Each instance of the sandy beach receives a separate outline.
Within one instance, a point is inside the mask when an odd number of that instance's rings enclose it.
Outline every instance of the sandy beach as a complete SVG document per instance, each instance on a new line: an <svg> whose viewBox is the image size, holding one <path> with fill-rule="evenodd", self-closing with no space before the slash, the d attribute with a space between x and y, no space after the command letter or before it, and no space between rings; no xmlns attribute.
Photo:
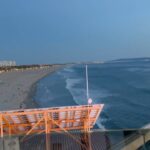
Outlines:
<svg viewBox="0 0 150 150"><path fill-rule="evenodd" d="M16 71L8 72L0 74L0 111L24 108L31 108L36 107L36 103L33 101L32 97L34 93L36 82L47 75L57 70L63 66L53 66L49 68L48 68L32 70Z"/></svg>

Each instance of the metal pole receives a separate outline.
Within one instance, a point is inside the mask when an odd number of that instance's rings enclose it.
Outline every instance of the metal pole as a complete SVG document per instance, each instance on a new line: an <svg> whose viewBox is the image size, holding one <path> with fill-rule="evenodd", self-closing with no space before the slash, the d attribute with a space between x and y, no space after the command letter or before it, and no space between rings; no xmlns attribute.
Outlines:
<svg viewBox="0 0 150 150"><path fill-rule="evenodd" d="M9 123L9 137L11 137L11 127Z"/></svg>
<svg viewBox="0 0 150 150"><path fill-rule="evenodd" d="M2 146L1 144L2 149L4 149L4 145L3 132L3 126L2 113L0 116L0 122L1 134Z"/></svg>
<svg viewBox="0 0 150 150"><path fill-rule="evenodd" d="M88 120L87 125L86 136L85 134L86 138L88 144L87 145L89 150L92 150L91 142L90 129L90 119L89 114L90 116L89 106L90 108L89 101L90 97L89 96L89 89L88 76L88 67L86 64L86 84L87 96L88 110L88 114L87 118L88 116L87 120L88 118L87 122Z"/></svg>
<svg viewBox="0 0 150 150"><path fill-rule="evenodd" d="M1 133L1 138L3 138L3 126L2 115L0 115L0 121Z"/></svg>
<svg viewBox="0 0 150 150"><path fill-rule="evenodd" d="M48 117L46 112L44 116L45 120L45 126L46 140L46 150L50 150L50 141L49 132L48 121Z"/></svg>
<svg viewBox="0 0 150 150"><path fill-rule="evenodd" d="M89 105L88 106L88 129L87 134L88 142L89 150L92 150L91 141L91 136L90 133L91 135L90 126L90 116L89 118L90 114Z"/></svg>
<svg viewBox="0 0 150 150"><path fill-rule="evenodd" d="M88 76L88 66L86 64L86 85L87 97L87 101L89 98L89 89Z"/></svg>

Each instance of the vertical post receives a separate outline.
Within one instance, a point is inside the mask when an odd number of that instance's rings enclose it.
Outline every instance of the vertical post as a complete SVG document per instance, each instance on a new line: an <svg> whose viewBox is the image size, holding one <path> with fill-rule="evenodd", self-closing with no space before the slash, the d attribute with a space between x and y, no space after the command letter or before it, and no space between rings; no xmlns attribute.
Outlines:
<svg viewBox="0 0 150 150"><path fill-rule="evenodd" d="M90 105L88 103L88 129L87 134L88 142L89 150L92 150L91 141L91 137L90 124Z"/></svg>
<svg viewBox="0 0 150 150"><path fill-rule="evenodd" d="M9 123L9 137L11 137L11 125Z"/></svg>
<svg viewBox="0 0 150 150"><path fill-rule="evenodd" d="M1 134L1 138L3 138L3 125L2 114L0 114L0 122Z"/></svg>
<svg viewBox="0 0 150 150"><path fill-rule="evenodd" d="M0 114L0 127L1 131L0 131L2 144L1 146L3 150L4 148L4 142L3 135L4 137L3 132L3 123L2 114Z"/></svg>
<svg viewBox="0 0 150 150"><path fill-rule="evenodd" d="M90 113L90 109L88 108L90 108L88 104L87 116L84 122L84 137L80 139L82 139L82 143L86 146L86 150L92 150L91 142L90 129L90 115L89 117ZM84 150L84 148L82 149Z"/></svg>
<svg viewBox="0 0 150 150"><path fill-rule="evenodd" d="M88 75L88 67L86 64L86 85L87 95L88 107L87 118L86 122L87 120L86 125L84 128L85 128L85 139L87 144L87 148L88 150L92 150L91 142L90 129L90 105L92 102L92 100L89 96L89 90Z"/></svg>
<svg viewBox="0 0 150 150"><path fill-rule="evenodd" d="M49 136L50 132L49 134L50 130L49 131L50 126L49 128L50 124L48 124L48 116L47 111L44 115L45 121L45 127L46 141L46 150L50 150L50 134Z"/></svg>
<svg viewBox="0 0 150 150"><path fill-rule="evenodd" d="M86 64L86 85L87 97L87 101L89 98L89 90L88 77L88 66Z"/></svg>

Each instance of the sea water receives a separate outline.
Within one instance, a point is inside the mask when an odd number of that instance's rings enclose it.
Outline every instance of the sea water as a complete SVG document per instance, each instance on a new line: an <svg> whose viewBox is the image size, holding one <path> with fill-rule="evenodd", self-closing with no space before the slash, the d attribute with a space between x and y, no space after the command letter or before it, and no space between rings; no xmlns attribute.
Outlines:
<svg viewBox="0 0 150 150"><path fill-rule="evenodd" d="M142 58L140 59L131 59L112 61L104 63L98 64L92 64L88 65L89 83L89 95L93 100L93 104L104 104L104 108L97 122L99 128L115 129L122 128L140 128L149 124L150 122L150 66L150 58ZM34 98L40 107L48 107L78 105L87 104L86 93L85 65L81 64L66 67L44 78L37 83L37 89Z"/></svg>

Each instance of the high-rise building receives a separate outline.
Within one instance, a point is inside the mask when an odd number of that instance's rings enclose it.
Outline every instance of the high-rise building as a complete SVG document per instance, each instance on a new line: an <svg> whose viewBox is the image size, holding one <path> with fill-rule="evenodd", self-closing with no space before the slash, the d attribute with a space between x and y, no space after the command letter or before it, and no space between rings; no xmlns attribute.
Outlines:
<svg viewBox="0 0 150 150"><path fill-rule="evenodd" d="M16 66L16 62L14 61L0 61L0 67L9 66Z"/></svg>

